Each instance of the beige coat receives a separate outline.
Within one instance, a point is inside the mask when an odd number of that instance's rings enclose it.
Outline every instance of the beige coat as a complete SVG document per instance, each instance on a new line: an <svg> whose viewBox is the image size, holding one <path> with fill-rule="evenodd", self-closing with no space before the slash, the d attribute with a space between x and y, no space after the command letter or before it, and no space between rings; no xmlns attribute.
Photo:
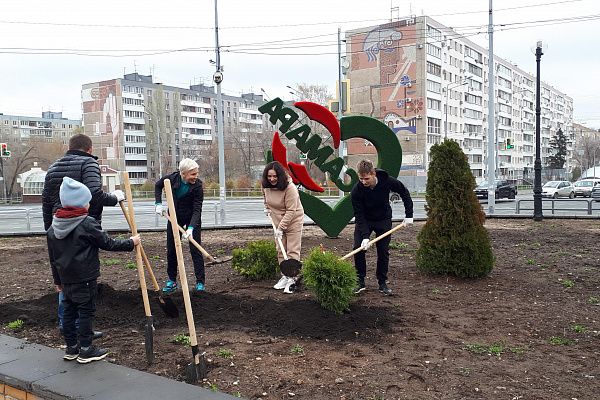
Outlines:
<svg viewBox="0 0 600 400"><path fill-rule="evenodd" d="M265 208L271 210L271 216L276 227L283 232L282 242L287 254L290 259L300 260L301 240L304 212L297 189L294 184L290 181L285 190L281 191L277 189L263 188L262 191L264 200ZM284 258L278 244L278 261L282 262Z"/></svg>

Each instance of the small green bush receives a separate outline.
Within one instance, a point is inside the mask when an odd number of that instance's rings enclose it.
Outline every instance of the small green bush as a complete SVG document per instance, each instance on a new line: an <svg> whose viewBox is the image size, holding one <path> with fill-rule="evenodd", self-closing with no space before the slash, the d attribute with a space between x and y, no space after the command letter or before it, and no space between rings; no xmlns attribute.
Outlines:
<svg viewBox="0 0 600 400"><path fill-rule="evenodd" d="M308 289L316 295L317 300L323 308L341 314L345 311L349 311L349 305L350 301L353 297L353 290L357 285L357 274L352 264L347 261L341 261L338 256L330 252L323 252L318 246L311 250L309 257L303 262L302 275Z"/></svg>
<svg viewBox="0 0 600 400"><path fill-rule="evenodd" d="M274 242L268 242L264 240L254 241L249 243L246 249L233 249L232 267L237 273L244 276L248 279L253 281L258 280L273 279L279 274L279 266L276 247Z"/></svg>

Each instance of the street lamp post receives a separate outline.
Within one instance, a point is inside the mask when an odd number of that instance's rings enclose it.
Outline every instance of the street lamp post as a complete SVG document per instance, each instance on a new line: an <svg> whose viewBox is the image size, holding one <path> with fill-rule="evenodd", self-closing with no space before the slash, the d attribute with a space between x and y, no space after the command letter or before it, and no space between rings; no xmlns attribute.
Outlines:
<svg viewBox="0 0 600 400"><path fill-rule="evenodd" d="M536 222L543 220L542 203L541 169L542 169L540 156L541 150L540 125L541 119L541 113L540 96L541 92L540 69L541 56L543 55L542 45L542 41L538 41L535 48L535 52L537 68L536 89L536 157L534 165L534 213L533 218Z"/></svg>

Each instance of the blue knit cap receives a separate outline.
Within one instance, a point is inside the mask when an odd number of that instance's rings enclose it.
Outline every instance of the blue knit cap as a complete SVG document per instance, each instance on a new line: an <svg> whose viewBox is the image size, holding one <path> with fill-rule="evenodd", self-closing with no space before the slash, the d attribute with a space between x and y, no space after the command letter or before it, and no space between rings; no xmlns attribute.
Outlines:
<svg viewBox="0 0 600 400"><path fill-rule="evenodd" d="M61 203L62 207L73 206L71 207L83 208L89 203L92 197L90 190L83 184L71 178L65 176L61 185L59 193Z"/></svg>

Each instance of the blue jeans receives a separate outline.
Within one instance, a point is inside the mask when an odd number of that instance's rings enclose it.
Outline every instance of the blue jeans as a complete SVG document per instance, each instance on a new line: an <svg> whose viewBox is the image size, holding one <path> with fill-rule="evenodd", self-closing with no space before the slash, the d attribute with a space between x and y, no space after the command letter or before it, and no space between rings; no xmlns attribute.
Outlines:
<svg viewBox="0 0 600 400"><path fill-rule="evenodd" d="M96 311L95 300L97 293L97 281L93 280L88 282L69 284L63 284L63 304L64 308L63 317L63 334L66 344L71 347L75 346L79 343L80 347L88 347L92 344L93 334L93 319ZM79 327L76 327L76 320L79 319Z"/></svg>
<svg viewBox="0 0 600 400"><path fill-rule="evenodd" d="M62 328L63 326L63 319L64 307L62 302L63 300L63 292L59 292L59 299L58 310L59 324L59 328ZM76 327L80 326L79 325L79 321L77 318L76 323Z"/></svg>

